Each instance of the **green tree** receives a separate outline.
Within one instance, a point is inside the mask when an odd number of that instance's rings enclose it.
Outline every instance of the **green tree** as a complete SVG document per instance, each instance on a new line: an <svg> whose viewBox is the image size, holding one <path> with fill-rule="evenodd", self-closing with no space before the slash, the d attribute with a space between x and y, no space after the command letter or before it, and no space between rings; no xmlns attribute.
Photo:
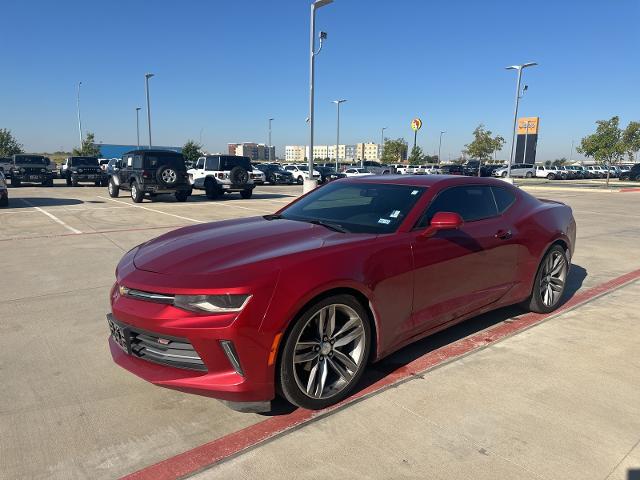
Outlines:
<svg viewBox="0 0 640 480"><path fill-rule="evenodd" d="M565 165L568 161L566 157L564 157L557 159L553 160L550 165L557 167Z"/></svg>
<svg viewBox="0 0 640 480"><path fill-rule="evenodd" d="M640 122L636 121L631 121L627 126L622 135L623 148L625 152L628 156L630 162L634 162L635 154L640 148Z"/></svg>
<svg viewBox="0 0 640 480"><path fill-rule="evenodd" d="M407 142L403 138L399 138L394 140L385 139L381 161L385 163L392 163L401 161L406 159L408 148Z"/></svg>
<svg viewBox="0 0 640 480"><path fill-rule="evenodd" d="M182 148L182 153L184 157L187 168L190 168L196 163L197 159L203 155L201 149L202 145L198 143L193 140L188 140Z"/></svg>
<svg viewBox="0 0 640 480"><path fill-rule="evenodd" d="M95 144L95 137L93 133L87 132L80 149L76 148L72 149L72 156L89 156L98 157L101 155L99 146Z"/></svg>
<svg viewBox="0 0 640 480"><path fill-rule="evenodd" d="M423 163L424 161L424 155L422 150L421 147L416 145L412 148L411 153L408 159L409 164L414 165L418 165Z"/></svg>
<svg viewBox="0 0 640 480"><path fill-rule="evenodd" d="M619 126L619 117L615 116L608 120L600 120L596 122L597 125L596 132L583 138L580 145L575 149L580 153L587 157L591 157L598 163L608 166L622 158L625 152L625 146L622 140L622 132ZM609 185L609 168L607 168L607 173L606 184Z"/></svg>
<svg viewBox="0 0 640 480"><path fill-rule="evenodd" d="M470 144L465 145L465 153L469 155L472 158L484 161L489 160L494 152L501 150L505 142L504 138L500 136L492 137L492 132L485 129L484 125L481 124L473 131L474 139Z"/></svg>
<svg viewBox="0 0 640 480"><path fill-rule="evenodd" d="M15 154L23 153L23 145L18 142L12 134L10 130L3 128L0 131L0 157L9 157Z"/></svg>

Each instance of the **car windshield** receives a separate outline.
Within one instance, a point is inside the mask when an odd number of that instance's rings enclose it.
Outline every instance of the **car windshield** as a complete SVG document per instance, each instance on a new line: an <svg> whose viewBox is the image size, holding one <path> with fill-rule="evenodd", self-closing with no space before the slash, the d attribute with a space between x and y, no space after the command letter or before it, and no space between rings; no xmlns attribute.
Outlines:
<svg viewBox="0 0 640 480"><path fill-rule="evenodd" d="M406 216L426 189L422 187L418 187L403 185L368 183L337 183L331 183L313 192L287 208L282 212L281 217L290 220L325 224L329 227L333 225L344 231L352 233L367 233L382 234L395 232Z"/></svg>
<svg viewBox="0 0 640 480"><path fill-rule="evenodd" d="M15 162L19 164L30 164L45 165L48 163L43 156L24 156L20 155L22 156L16 156L15 158Z"/></svg>
<svg viewBox="0 0 640 480"><path fill-rule="evenodd" d="M72 157L71 160L71 164L74 166L97 166L98 162L97 158L93 157Z"/></svg>

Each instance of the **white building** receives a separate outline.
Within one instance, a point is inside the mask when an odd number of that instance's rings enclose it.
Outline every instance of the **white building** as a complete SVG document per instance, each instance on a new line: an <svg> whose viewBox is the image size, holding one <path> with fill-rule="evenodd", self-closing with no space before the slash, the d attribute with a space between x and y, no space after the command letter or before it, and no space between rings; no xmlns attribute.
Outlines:
<svg viewBox="0 0 640 480"><path fill-rule="evenodd" d="M306 154L308 147L301 145L286 145L285 148L285 161L288 163L296 163L305 161Z"/></svg>

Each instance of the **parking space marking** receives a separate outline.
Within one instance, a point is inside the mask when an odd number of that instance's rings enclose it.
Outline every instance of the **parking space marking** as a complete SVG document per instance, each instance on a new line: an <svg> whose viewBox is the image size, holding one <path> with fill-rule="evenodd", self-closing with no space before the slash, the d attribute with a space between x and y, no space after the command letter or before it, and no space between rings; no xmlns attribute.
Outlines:
<svg viewBox="0 0 640 480"><path fill-rule="evenodd" d="M207 223L206 221L194 219L187 217L158 210L143 206L139 205L130 204L122 201L113 199L108 197L98 196L98 198L104 199L123 204L133 208L138 208L156 213L158 213L178 218L197 223Z"/></svg>
<svg viewBox="0 0 640 480"><path fill-rule="evenodd" d="M64 222L54 215L46 211L41 208L36 206L32 203L22 197L20 200L30 207L42 213L57 223L64 227L68 230L75 234L82 234L83 232L70 226Z"/></svg>
<svg viewBox="0 0 640 480"><path fill-rule="evenodd" d="M189 225L165 225L163 226L144 227L136 228L115 229L105 230L99 230L88 232L80 232L79 234L73 233L51 234L18 237L0 238L0 242L27 240L46 238L71 237L81 235L97 235L113 233L123 233L144 231L151 230L172 229L176 229L184 227Z"/></svg>
<svg viewBox="0 0 640 480"><path fill-rule="evenodd" d="M173 480L185 477L204 470L303 426L311 422L341 410L353 403L423 374L427 371L447 364L476 352L504 339L522 332L537 325L583 305L640 279L640 268L591 288L577 293L555 311L548 314L529 313L508 320L486 330L481 331L437 349L430 351L389 374L340 403L321 411L313 411L298 409L287 415L274 416L255 424L125 476L120 480Z"/></svg>

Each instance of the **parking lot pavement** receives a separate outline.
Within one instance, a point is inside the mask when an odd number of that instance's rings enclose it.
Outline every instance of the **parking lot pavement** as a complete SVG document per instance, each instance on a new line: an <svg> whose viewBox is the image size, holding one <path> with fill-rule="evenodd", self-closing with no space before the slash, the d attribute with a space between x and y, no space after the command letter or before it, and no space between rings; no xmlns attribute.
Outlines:
<svg viewBox="0 0 640 480"><path fill-rule="evenodd" d="M4 391L0 405L0 478L117 478L265 420L264 416L235 413L213 400L154 387L113 365L108 349L105 315L108 309L108 291L114 279L114 268L122 254L133 246L174 228L200 222L272 213L302 193L299 186L259 187L250 201L232 195L220 201L209 201L199 193L183 204L168 197L133 205L129 197L110 199L103 187L51 188L28 187L10 190L11 208L0 210L0 246L3 256L0 296L0 366ZM541 196L567 202L573 208L578 224L577 249L569 282L569 293L594 286L640 267L640 256L633 254L640 236L640 216L630 205L631 194L593 194L586 192L545 191ZM503 310L494 315L479 317L444 332L436 340L410 347L371 370L375 376L401 369L407 357L425 354L436 344L456 341L490 326L511 321L517 310ZM386 399L387 393L346 408L334 417L347 418L354 412ZM344 427L325 427L336 437L349 437L349 429L359 429L357 415ZM499 345L479 353L478 368L503 351ZM597 310L590 314L614 328L613 312ZM478 418L478 407L460 404L461 417ZM370 415L365 423L382 433L385 419ZM563 348L579 348L589 336L574 335ZM525 341L502 360L518 362L520 349L527 350ZM624 289L629 306L638 305L637 290ZM467 389L452 381L448 388L465 398ZM558 365L569 381L580 372ZM623 408L612 423L630 423ZM449 431L439 434L443 445L453 445ZM404 442L417 443L409 424ZM462 462L469 451L460 446L456 457ZM347 471L333 461L332 467L351 478ZM475 353L463 361L472 369ZM544 329L561 321L566 315L546 323ZM303 434L319 427L307 426L296 434ZM425 374L427 380L440 373L443 369ZM513 381L522 389L522 376ZM432 441L427 436L418 438L421 442ZM628 339L637 333L627 330ZM506 455L490 442L495 451Z"/></svg>

